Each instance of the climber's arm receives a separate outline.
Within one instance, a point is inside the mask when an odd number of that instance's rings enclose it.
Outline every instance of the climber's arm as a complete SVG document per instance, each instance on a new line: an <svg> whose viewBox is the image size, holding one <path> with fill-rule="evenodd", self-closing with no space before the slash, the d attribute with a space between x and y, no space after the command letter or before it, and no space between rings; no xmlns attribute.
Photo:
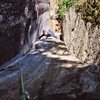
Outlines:
<svg viewBox="0 0 100 100"><path fill-rule="evenodd" d="M44 35L43 33L41 36L40 35L38 39L41 39Z"/></svg>

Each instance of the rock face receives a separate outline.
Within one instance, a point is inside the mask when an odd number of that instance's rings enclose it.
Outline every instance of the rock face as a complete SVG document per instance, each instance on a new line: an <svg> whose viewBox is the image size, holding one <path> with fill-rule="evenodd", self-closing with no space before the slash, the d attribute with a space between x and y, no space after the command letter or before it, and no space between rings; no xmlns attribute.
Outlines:
<svg viewBox="0 0 100 100"><path fill-rule="evenodd" d="M50 3L50 0L32 0L35 1L38 3Z"/></svg>
<svg viewBox="0 0 100 100"><path fill-rule="evenodd" d="M64 43L61 41L54 38L47 38L49 39L45 39L38 41L34 44L34 48L28 54L22 58L20 58L18 62L14 63L11 65L9 65L8 69L2 72L0 72L0 100L9 100L7 99L14 100L20 100L21 95L20 90L20 76L19 63L22 62L22 69L24 78L24 82L26 90L29 92L32 98L34 97L36 100L40 97L45 99L43 100L52 100L58 96L55 95L59 94L60 98L67 98L68 95L72 97L70 98L76 98L79 94L79 96L86 92L91 92L96 91L96 87L98 86L99 80L99 71L97 67L92 65L90 66L85 66L76 58L70 54L69 53ZM49 97L51 98L47 99L49 95ZM58 100L60 99L55 99ZM66 99L61 99L64 100ZM15 71L14 69L15 67ZM64 95L65 93L65 97Z"/></svg>
<svg viewBox="0 0 100 100"><path fill-rule="evenodd" d="M77 57L84 62L89 63L95 63L99 65L100 63L100 29L98 26L94 27L94 29L90 27L92 27L91 23L85 23L85 21L81 18L81 14L76 12L76 11L75 7L71 7L73 8L70 8L69 12L66 13L63 18L63 26L64 40L70 52L72 52Z"/></svg>
<svg viewBox="0 0 100 100"><path fill-rule="evenodd" d="M50 25L49 24L49 18L50 20L49 15L49 7L50 7L48 3L48 2L40 0L40 1L37 0L35 7L36 7L37 14L37 18L34 22L33 20L31 24L30 27L31 25L30 33L30 37L31 39L29 40L33 40L31 42L33 45L38 39L38 37L42 34L42 30L44 29L48 29Z"/></svg>
<svg viewBox="0 0 100 100"><path fill-rule="evenodd" d="M0 16L0 22L4 21L3 20L3 16L1 14Z"/></svg>
<svg viewBox="0 0 100 100"><path fill-rule="evenodd" d="M20 0L19 2L15 0L11 0L8 2L7 0L3 1L5 0L1 0L0 3L0 66L15 56L19 52L20 46L20 35L21 37L20 31L21 27L20 29L20 25L18 21L20 20L20 14L21 16L23 11L24 11L23 7L24 9L23 5L24 7L24 0Z"/></svg>
<svg viewBox="0 0 100 100"><path fill-rule="evenodd" d="M30 19L30 23L27 24L28 21L25 19L25 15L23 18L23 15L26 4L24 0L17 1L13 0L9 1L11 2L4 1L0 1L0 35L1 33L0 42L0 60L0 66L6 62L10 60L14 57L20 52L21 52L21 55L25 54L32 46L32 44L38 40L39 35L43 34L41 32L44 28L47 29L49 17L49 0L36 0L34 5L31 4L32 8L31 12L33 15ZM17 8L16 10L16 6L18 6ZM36 8L36 12L35 10Z"/></svg>
<svg viewBox="0 0 100 100"><path fill-rule="evenodd" d="M6 32L4 32L0 33L0 49L1 47L0 52L0 65L4 64L4 63L13 57L19 52L20 42L20 29L19 31L20 26L19 23L18 25L14 26L11 28L6 30Z"/></svg>
<svg viewBox="0 0 100 100"><path fill-rule="evenodd" d="M29 93L32 100L89 100L93 99L96 100L100 100L100 76L99 71L100 73L100 68L95 65L85 65L78 59L70 53L69 54L68 46L70 49L69 42L71 37L70 36L72 33L72 31L75 31L74 26L70 33L66 37L66 33L65 36L64 36L67 42L66 41L67 46L68 47L66 47L65 43L53 37L50 37L46 39L44 38L38 41L38 37L43 29L48 29L49 23L49 17L50 17L48 12L49 6L41 3L42 1L46 2L48 0L36 0L39 1L36 5L41 5L39 9L40 14L34 22L32 19L30 26L29 34L28 34L31 45L32 43L32 48L25 54L3 68L1 69L0 67L0 100L20 100L21 98L21 93L20 88L21 90L20 75L20 67L21 67L23 74L25 88ZM75 22L70 19L71 20L64 19L65 21L64 25L66 26L66 22L71 28L71 24ZM72 12L74 12L75 16L73 17L77 16L74 9ZM74 34L76 36L83 36L82 34L80 35L77 33L78 35ZM69 32L67 28L66 27L66 32ZM69 24L68 21L72 21ZM41 12L42 10L41 9L43 8L43 12ZM73 15L74 14L70 12L70 14L72 14ZM77 20L76 19L77 24L78 24ZM79 19L78 21L81 22ZM72 35L71 36L73 37L74 35ZM86 43L85 39L84 42ZM66 16L69 18L67 15Z"/></svg>

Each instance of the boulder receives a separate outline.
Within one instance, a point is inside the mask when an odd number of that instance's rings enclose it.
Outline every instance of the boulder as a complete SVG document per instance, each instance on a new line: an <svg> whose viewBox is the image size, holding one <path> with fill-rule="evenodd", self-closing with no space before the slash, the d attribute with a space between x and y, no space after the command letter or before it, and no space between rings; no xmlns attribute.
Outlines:
<svg viewBox="0 0 100 100"><path fill-rule="evenodd" d="M20 58L19 59L19 60L14 63L10 64L9 67L4 70L5 71L0 72L0 100L9 100L7 99L14 100L20 100L21 96L20 87L21 89L20 80L20 61L23 74L25 88L29 93L31 97L31 98L35 98L37 100L37 98L47 98L47 96L51 98L53 97L53 99L45 99L48 100L52 100L57 97L58 98L59 98L58 94L63 96L59 97L62 98L66 98L64 97L68 96L72 98L75 98L81 95L86 92L92 92L97 89L96 88L99 82L99 79L97 79L99 71L98 71L97 67L93 65L87 66L82 64L80 60L70 54L67 49L65 44L61 41L56 39L57 38L49 37L51 38L41 40L36 42L33 46L32 50L25 55L24 57ZM64 93L67 96L63 97ZM58 100L60 99L55 99ZM61 99L64 100L66 99Z"/></svg>

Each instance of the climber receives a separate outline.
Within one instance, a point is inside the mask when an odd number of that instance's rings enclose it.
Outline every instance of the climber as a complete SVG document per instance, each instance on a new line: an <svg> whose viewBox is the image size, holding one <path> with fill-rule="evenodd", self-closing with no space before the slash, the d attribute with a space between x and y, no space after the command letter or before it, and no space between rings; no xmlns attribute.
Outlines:
<svg viewBox="0 0 100 100"><path fill-rule="evenodd" d="M52 30L45 31L47 30L43 30L42 33L43 33L40 37L39 35L39 39L40 39L44 36L47 38L52 36L53 37L60 39L60 37L61 33L55 32L50 31Z"/></svg>

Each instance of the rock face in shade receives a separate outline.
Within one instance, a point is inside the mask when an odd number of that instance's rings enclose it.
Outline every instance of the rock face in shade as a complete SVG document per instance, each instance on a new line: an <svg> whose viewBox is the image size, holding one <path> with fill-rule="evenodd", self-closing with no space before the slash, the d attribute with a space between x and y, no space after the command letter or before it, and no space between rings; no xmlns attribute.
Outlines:
<svg viewBox="0 0 100 100"><path fill-rule="evenodd" d="M23 11L24 0L20 0L19 2L15 0L11 0L9 1L5 0L1 0L0 3L0 66L6 62L8 61L19 53L20 45L20 37L21 39L20 35L21 37L20 28L21 30L20 25L20 23L18 21L21 19L19 18L22 13L24 10ZM17 22L19 23L16 23Z"/></svg>
<svg viewBox="0 0 100 100"><path fill-rule="evenodd" d="M0 16L0 22L4 21L3 20L3 16L1 14Z"/></svg>
<svg viewBox="0 0 100 100"><path fill-rule="evenodd" d="M25 31L25 27L22 26L23 23L25 23L25 19L24 18L20 20L20 18L19 18L22 14L22 10L24 13L23 6L25 6L25 2L22 0L20 1L16 3L16 1L5 2L1 1L1 5L4 5L5 4L4 8L7 12L6 11L6 15L8 15L8 12L13 12L11 16L10 14L7 20L9 19L10 22L5 24L4 23L5 27L6 28L2 28L3 25L1 25L5 22L3 22L1 16L3 13L2 8L3 10L2 6L0 10L1 17L0 17L1 19L0 24L1 22L0 27L1 27L0 34L1 34L0 41L0 66L6 62L10 60L19 53L20 49L21 51L21 55L25 54L34 43L34 42L38 40L39 35L40 35L43 28L44 27L48 27L48 25L49 13L47 13L49 10L49 4L47 0L43 1L41 0L36 2L37 13L34 14L35 19L31 21L29 33L25 35L23 34L25 34L24 29ZM29 46L25 45L23 45L24 43L23 44L24 37L27 37L29 39L28 43L29 41ZM19 8L17 9L15 10L17 3L19 6ZM11 10L6 7L9 5L10 8L10 5L12 9ZM15 20L13 21L14 13L15 15ZM13 25L11 26L12 23L10 24L8 23L12 22L13 22ZM19 9L20 7L20 10L17 10ZM27 41L26 39L25 41ZM35 17L36 16L38 17Z"/></svg>
<svg viewBox="0 0 100 100"><path fill-rule="evenodd" d="M50 3L50 0L34 0L32 0L37 2L35 3Z"/></svg>
<svg viewBox="0 0 100 100"><path fill-rule="evenodd" d="M93 96L93 98L99 98L98 93L100 93L100 92L96 93L97 89L97 88L99 85L99 71L97 67L93 65L88 66L84 65L76 58L69 53L64 43L61 41L54 38L47 38L49 39L45 39L36 42L33 49L27 55L22 58L19 59L19 61L10 65L9 66L8 70L1 72L0 73L0 100L9 100L7 99L14 100L20 100L20 91L19 93L20 87L20 83L19 79L20 75L19 66L19 62L22 61L22 67L24 79L25 88L30 94L33 97L39 98L40 97L44 98L44 100L53 100L56 98L56 100L60 100L58 99L59 97L63 100L66 100L62 98L78 98L80 97L80 99L82 95L86 95L86 99L87 98L89 94ZM92 93L95 91L95 94ZM47 99L47 97L51 97L49 98Z"/></svg>
<svg viewBox="0 0 100 100"><path fill-rule="evenodd" d="M15 26L14 26L7 30L5 31L7 32L0 33L0 65L4 64L4 63L13 57L19 52L20 42L20 29L19 31L20 27L20 24L19 24Z"/></svg>
<svg viewBox="0 0 100 100"><path fill-rule="evenodd" d="M40 3L36 4L36 7L38 11L38 15L40 15L47 11L49 11L49 4L47 3Z"/></svg>

